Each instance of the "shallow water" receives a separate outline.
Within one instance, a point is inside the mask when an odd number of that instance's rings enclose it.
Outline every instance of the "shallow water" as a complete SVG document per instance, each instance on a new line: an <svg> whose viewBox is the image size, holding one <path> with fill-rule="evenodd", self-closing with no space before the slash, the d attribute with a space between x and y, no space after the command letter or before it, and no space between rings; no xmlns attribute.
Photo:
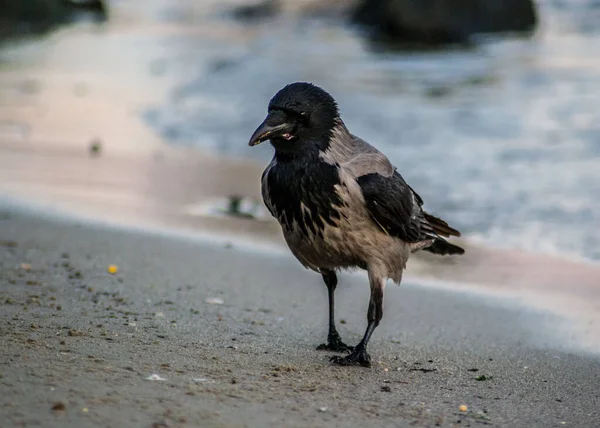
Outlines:
<svg viewBox="0 0 600 428"><path fill-rule="evenodd" d="M595 24L600 16L598 1L541 2L541 28L532 40L483 41L478 47L421 53L390 51L371 44L354 29L334 19L311 19L293 12L256 24L241 24L226 16L227 5L215 1L155 0L144 2L114 0L108 22L98 26L84 23L58 31L45 38L6 47L0 53L0 138L24 135L33 139L78 141L100 137L105 144L152 144L157 140L131 118L140 119L170 144L196 147L233 157L268 162L273 150L266 144L253 149L247 146L248 137L264 117L268 100L284 84L298 80L313 81L331 92L340 104L342 115L350 130L383 150L424 199L428 210L442 216L471 238L493 245L600 259L600 109L596 101L600 91L600 33Z"/></svg>
<svg viewBox="0 0 600 428"><path fill-rule="evenodd" d="M267 144L256 150L246 147L248 137L265 114L268 100L284 84L298 80L312 81L330 91L340 104L342 116L350 130L383 150L424 199L429 210L443 216L470 237L498 246L520 248L600 259L600 108L597 101L600 90L600 34L593 23L600 15L600 2L544 2L540 5L542 25L537 35L531 40L484 41L479 47L422 53L385 51L367 43L356 30L335 21L286 15L248 27L211 13L196 18L238 31L252 29L243 41L207 44L204 38L188 34L171 39L176 52L168 61L174 67L185 71L178 86L165 101L150 108L143 114L148 123L170 142L211 149L225 155L268 160L273 152Z"/></svg>

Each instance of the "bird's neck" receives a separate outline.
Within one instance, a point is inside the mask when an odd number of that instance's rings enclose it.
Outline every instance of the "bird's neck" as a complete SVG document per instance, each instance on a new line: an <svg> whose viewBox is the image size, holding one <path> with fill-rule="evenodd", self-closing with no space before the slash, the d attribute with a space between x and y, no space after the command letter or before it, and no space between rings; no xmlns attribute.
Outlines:
<svg viewBox="0 0 600 428"><path fill-rule="evenodd" d="M317 160L321 151L320 145L312 142L293 142L292 144L288 141L286 146L283 144L279 145L271 141L275 149L275 154L274 156L277 161L283 163L303 163Z"/></svg>
<svg viewBox="0 0 600 428"><path fill-rule="evenodd" d="M344 141L339 136L350 136L350 133L343 122L340 118L336 118L333 126L329 131L321 133L311 138L303 138L299 140L288 141L281 139L274 139L270 141L275 150L275 157L279 162L300 161L309 161L319 159L319 154L328 150L331 144L337 143L337 140Z"/></svg>

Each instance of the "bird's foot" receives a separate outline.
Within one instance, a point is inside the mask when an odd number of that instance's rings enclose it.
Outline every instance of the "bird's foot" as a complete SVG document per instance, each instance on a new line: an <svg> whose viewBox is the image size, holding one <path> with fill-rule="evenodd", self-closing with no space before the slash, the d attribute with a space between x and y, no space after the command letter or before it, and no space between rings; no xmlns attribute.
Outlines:
<svg viewBox="0 0 600 428"><path fill-rule="evenodd" d="M342 352L349 353L355 348L345 344L337 332L333 334L329 334L328 337L327 343L322 344L317 347L317 350L325 350L337 352Z"/></svg>
<svg viewBox="0 0 600 428"><path fill-rule="evenodd" d="M366 351L366 347L358 345L354 349L350 354L344 357L336 356L330 358L330 360L333 364L346 366L349 365L360 365L366 367L371 367L371 361L370 357Z"/></svg>

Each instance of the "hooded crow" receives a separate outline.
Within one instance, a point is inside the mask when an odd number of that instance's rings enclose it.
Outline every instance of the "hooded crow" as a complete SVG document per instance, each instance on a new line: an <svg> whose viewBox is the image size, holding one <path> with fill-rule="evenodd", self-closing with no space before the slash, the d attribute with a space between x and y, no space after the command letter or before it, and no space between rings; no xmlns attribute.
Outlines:
<svg viewBox="0 0 600 428"><path fill-rule="evenodd" d="M385 155L361 139L350 133L341 119L336 101L326 91L310 83L292 83L280 90L270 101L266 118L250 138L250 147L269 139L275 150L273 158L262 175L262 195L267 208L280 224L286 241L292 253L305 267L321 274L328 291L329 303L329 331L326 343L317 348L350 353L344 357L336 356L331 359L335 364L371 366L366 344L383 316L383 294L386 281L390 279L399 284L410 253L423 250L442 255L463 254L464 250L444 239L461 234L444 221L423 211L423 200L404 180ZM336 270L358 267L367 271L371 290L367 314L368 325L363 338L356 347L350 347L343 343L335 327L334 312L334 294L337 284Z"/></svg>

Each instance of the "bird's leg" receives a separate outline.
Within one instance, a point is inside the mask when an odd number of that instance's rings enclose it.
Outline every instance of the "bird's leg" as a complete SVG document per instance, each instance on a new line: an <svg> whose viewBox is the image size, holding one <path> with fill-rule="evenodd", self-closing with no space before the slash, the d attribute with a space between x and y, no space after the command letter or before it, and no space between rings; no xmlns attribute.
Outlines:
<svg viewBox="0 0 600 428"><path fill-rule="evenodd" d="M334 295L337 284L337 277L335 273L336 272L323 270L321 273L326 286L327 286L329 303L329 326L327 342L326 344L322 344L317 347L318 350L329 350L339 352L350 352L353 348L343 343L339 334L335 326L334 307Z"/></svg>
<svg viewBox="0 0 600 428"><path fill-rule="evenodd" d="M371 288L371 295L367 315L368 325L363 338L350 354L345 357L340 357L336 356L331 358L332 363L340 365L360 365L370 367L371 363L369 354L367 352L367 345L373 332L378 325L383 315L383 294L385 283L385 279L379 276L375 276L369 269L369 277Z"/></svg>

